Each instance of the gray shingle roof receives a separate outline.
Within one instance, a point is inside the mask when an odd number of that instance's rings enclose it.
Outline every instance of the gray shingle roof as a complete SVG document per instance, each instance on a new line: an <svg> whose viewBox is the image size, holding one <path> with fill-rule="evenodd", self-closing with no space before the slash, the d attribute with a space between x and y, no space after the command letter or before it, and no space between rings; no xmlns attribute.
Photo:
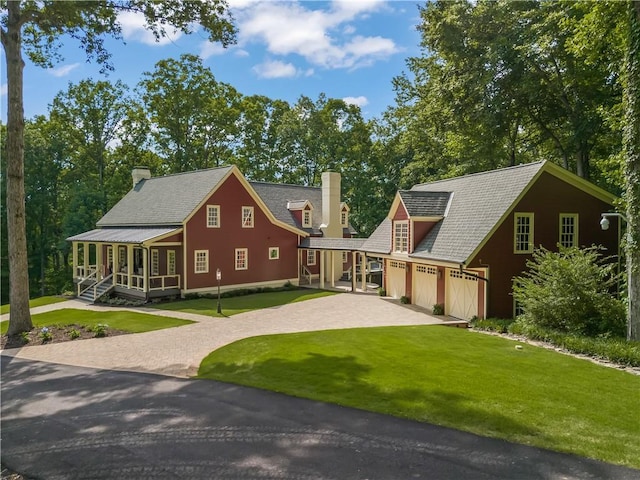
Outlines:
<svg viewBox="0 0 640 480"><path fill-rule="evenodd" d="M321 235L320 226L322 222L322 189L319 187L313 187L294 185L252 181L249 182L259 196L277 219L293 227L299 228L307 232L312 235ZM302 228L297 222L292 212L287 207L289 203L294 208L303 206L306 199L310 202L313 208L311 228ZM344 233L348 233L353 235L357 233L352 227L343 229Z"/></svg>
<svg viewBox="0 0 640 480"><path fill-rule="evenodd" d="M459 263L469 261L469 257L513 204L518 197L541 169L545 162L536 162L508 168L463 176L414 186L411 191L426 192L453 192L453 197L446 217L433 228L410 256L419 258L434 259Z"/></svg>
<svg viewBox="0 0 640 480"><path fill-rule="evenodd" d="M138 244L174 232L181 231L173 226L169 228L108 228L96 229L73 236L66 239L67 241L106 242L121 243L125 244L129 243Z"/></svg>
<svg viewBox="0 0 640 480"><path fill-rule="evenodd" d="M303 238L300 244L300 248L319 249L324 249L348 251L353 250L360 250L366 239L362 238L335 238L313 237Z"/></svg>
<svg viewBox="0 0 640 480"><path fill-rule="evenodd" d="M180 225L198 205L214 188L233 167L221 167L217 168L151 178L140 182L131 190L108 212L96 223L98 227L115 226Z"/></svg>
<svg viewBox="0 0 640 480"><path fill-rule="evenodd" d="M445 214L451 194L447 191L440 192L408 190L402 190L398 192L406 209L410 217L441 217Z"/></svg>
<svg viewBox="0 0 640 480"><path fill-rule="evenodd" d="M392 221L386 217L385 218L376 229L364 243L361 249L366 252L386 254L390 253L391 249Z"/></svg>

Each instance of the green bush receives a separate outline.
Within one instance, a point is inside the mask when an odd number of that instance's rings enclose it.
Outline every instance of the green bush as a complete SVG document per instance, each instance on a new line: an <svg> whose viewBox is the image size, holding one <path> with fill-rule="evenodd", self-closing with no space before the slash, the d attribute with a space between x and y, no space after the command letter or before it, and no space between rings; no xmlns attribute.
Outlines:
<svg viewBox="0 0 640 480"><path fill-rule="evenodd" d="M401 296L400 301L403 304L409 304L410 302L410 300L408 296Z"/></svg>
<svg viewBox="0 0 640 480"><path fill-rule="evenodd" d="M444 304L434 304L432 308L432 311L433 315L444 315Z"/></svg>
<svg viewBox="0 0 640 480"><path fill-rule="evenodd" d="M384 288L380 287L379 289L378 287L378 295L381 296L386 296L386 290Z"/></svg>
<svg viewBox="0 0 640 480"><path fill-rule="evenodd" d="M615 265L602 258L598 247L582 248L561 248L557 253L542 249L535 250L531 261L527 262L528 271L514 279L513 295L524 311L519 319L522 324L559 332L593 337L604 334L615 336L624 336L626 311L623 302L613 297L610 292L616 284Z"/></svg>
<svg viewBox="0 0 640 480"><path fill-rule="evenodd" d="M470 321L470 325L474 328L485 331L489 331L501 333L508 333L510 325L514 322L512 319L501 319L495 318L481 319L475 318Z"/></svg>
<svg viewBox="0 0 640 480"><path fill-rule="evenodd" d="M508 329L509 333L525 336L530 339L542 341L564 349L572 353L585 355L610 361L617 364L636 367L640 367L640 342L634 341L627 341L621 338L610 338L606 336L594 337L586 337L547 330L541 327L524 323L519 320L510 325Z"/></svg>

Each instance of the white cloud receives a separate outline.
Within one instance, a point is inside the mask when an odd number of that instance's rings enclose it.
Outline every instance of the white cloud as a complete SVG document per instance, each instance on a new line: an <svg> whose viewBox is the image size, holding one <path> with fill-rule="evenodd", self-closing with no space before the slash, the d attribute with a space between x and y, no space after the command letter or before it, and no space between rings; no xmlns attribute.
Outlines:
<svg viewBox="0 0 640 480"><path fill-rule="evenodd" d="M343 0L331 2L329 10L314 10L306 8L305 2L259 2L243 3L244 8L234 11L239 31L238 42L240 46L255 42L264 43L269 54L278 56L299 55L312 65L328 69L347 68L358 68L388 57L400 50L391 39L356 35L356 27L351 23L383 7L385 3L377 0Z"/></svg>
<svg viewBox="0 0 640 480"><path fill-rule="evenodd" d="M221 44L217 43L213 43L208 41L205 41L200 44L200 51L199 56L204 60L216 55L221 55L225 53L225 48Z"/></svg>
<svg viewBox="0 0 640 480"><path fill-rule="evenodd" d="M72 64L64 65L62 66L50 69L48 71L50 74L56 77L62 77L66 76L72 71L81 65L79 64L81 63L74 63Z"/></svg>
<svg viewBox="0 0 640 480"><path fill-rule="evenodd" d="M360 107L364 107L365 106L369 103L368 99L364 96L360 96L356 97L347 97L343 98L344 102L350 105L356 105Z"/></svg>
<svg viewBox="0 0 640 480"><path fill-rule="evenodd" d="M0 97L3 97L7 95L8 93L8 87L7 83L2 83L4 84L0 84Z"/></svg>
<svg viewBox="0 0 640 480"><path fill-rule="evenodd" d="M258 65L253 68L259 77L264 78L286 78L298 76L298 71L294 65L290 63L285 63L277 60L275 61L268 61Z"/></svg>
<svg viewBox="0 0 640 480"><path fill-rule="evenodd" d="M146 22L143 13L133 12L123 12L118 15L118 20L122 27L122 33L124 40L135 41L148 45L162 46L175 41L183 35L179 30L172 30L167 32L167 36L160 38L157 42L153 33L145 28Z"/></svg>

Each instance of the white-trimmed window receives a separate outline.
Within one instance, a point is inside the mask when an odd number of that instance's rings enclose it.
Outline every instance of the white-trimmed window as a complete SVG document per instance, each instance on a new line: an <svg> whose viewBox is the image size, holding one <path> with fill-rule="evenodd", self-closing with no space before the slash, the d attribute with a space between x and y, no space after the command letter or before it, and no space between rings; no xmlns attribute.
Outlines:
<svg viewBox="0 0 640 480"><path fill-rule="evenodd" d="M235 250L235 270L248 270L248 248L239 248Z"/></svg>
<svg viewBox="0 0 640 480"><path fill-rule="evenodd" d="M347 227L348 225L348 213L346 209L341 211L341 226L343 227Z"/></svg>
<svg viewBox="0 0 640 480"><path fill-rule="evenodd" d="M207 205L207 228L220 228L220 205Z"/></svg>
<svg viewBox="0 0 640 480"><path fill-rule="evenodd" d="M514 213L514 253L533 253L534 237L534 213Z"/></svg>
<svg viewBox="0 0 640 480"><path fill-rule="evenodd" d="M269 251L268 249L269 255L269 259L271 260L275 260L279 259L279 247L269 247Z"/></svg>
<svg viewBox="0 0 640 480"><path fill-rule="evenodd" d="M408 251L408 243L409 238L408 231L408 221L395 221L394 224L394 252L407 253Z"/></svg>
<svg viewBox="0 0 640 480"><path fill-rule="evenodd" d="M254 207L250 206L242 206L242 228L253 228L254 224Z"/></svg>
<svg viewBox="0 0 640 480"><path fill-rule="evenodd" d="M311 210L305 209L302 213L302 226L306 228L310 228L312 225L312 214Z"/></svg>
<svg viewBox="0 0 640 480"><path fill-rule="evenodd" d="M124 267L127 263L127 247L123 246L119 246L118 249L118 263L119 267Z"/></svg>
<svg viewBox="0 0 640 480"><path fill-rule="evenodd" d="M176 273L176 254L175 250L168 250L167 253L167 275L175 275Z"/></svg>
<svg viewBox="0 0 640 480"><path fill-rule="evenodd" d="M573 247L578 245L578 214L560 214L559 219L559 244L563 247Z"/></svg>
<svg viewBox="0 0 640 480"><path fill-rule="evenodd" d="M348 252L344 251L342 253L342 261L343 263L347 263L348 261Z"/></svg>
<svg viewBox="0 0 640 480"><path fill-rule="evenodd" d="M315 265L316 263L316 254L315 250L307 250L307 265Z"/></svg>
<svg viewBox="0 0 640 480"><path fill-rule="evenodd" d="M110 273L113 273L113 248L110 244L106 250L107 262L106 264L108 269L110 269Z"/></svg>
<svg viewBox="0 0 640 480"><path fill-rule="evenodd" d="M209 250L194 250L194 273L208 273L209 269Z"/></svg>
<svg viewBox="0 0 640 480"><path fill-rule="evenodd" d="M151 276L155 276L159 275L159 251L156 249L151 249Z"/></svg>

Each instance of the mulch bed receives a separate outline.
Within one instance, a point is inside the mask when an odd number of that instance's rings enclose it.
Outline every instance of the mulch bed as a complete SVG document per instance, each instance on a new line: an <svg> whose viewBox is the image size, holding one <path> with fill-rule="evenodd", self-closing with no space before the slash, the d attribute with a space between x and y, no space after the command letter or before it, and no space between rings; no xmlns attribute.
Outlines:
<svg viewBox="0 0 640 480"><path fill-rule="evenodd" d="M8 336L3 334L0 338L0 349L19 348L26 346L34 346L93 338L97 337L96 332L90 327L86 327L74 324L75 325L53 326L46 327L51 339L43 339L42 328L38 327L32 329L26 336L18 335ZM105 337L115 336L130 333L128 332L107 327L104 329Z"/></svg>

